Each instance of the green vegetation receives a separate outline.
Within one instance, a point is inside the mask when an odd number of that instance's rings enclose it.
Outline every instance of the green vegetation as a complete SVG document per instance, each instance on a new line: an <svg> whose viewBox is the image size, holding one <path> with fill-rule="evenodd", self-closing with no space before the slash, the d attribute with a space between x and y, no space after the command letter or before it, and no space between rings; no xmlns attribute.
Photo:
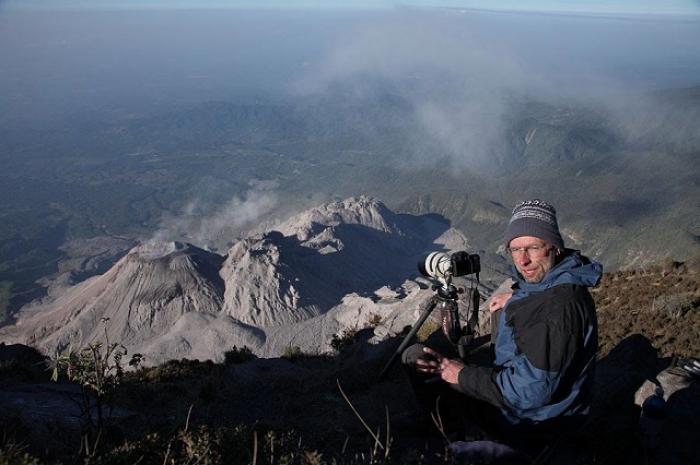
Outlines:
<svg viewBox="0 0 700 465"><path fill-rule="evenodd" d="M359 379L355 368L344 368L340 374L338 361L325 357L302 356L298 347L291 347L287 357L295 361L302 371L313 367L313 389L301 379L292 384L280 382L278 373L270 373L271 378L248 381L226 378L226 367L252 361L256 358L247 347L231 349L224 364L191 360L174 360L157 367L139 368L140 355L132 356L134 371L124 372L121 359L127 354L121 345L105 341L54 358L51 362L55 380L80 384L82 394L80 400L82 430L79 437L66 431L60 440L74 448L62 451L49 451L41 447L30 450L16 441L16 437L29 437L19 422L7 422L0 430L0 465L33 465L38 463L131 464L207 464L342 465L425 464L424 454L418 451L403 451L392 456L389 437L380 445L372 434L360 436L337 431L338 419L346 416L354 406L343 407L339 395L325 392L331 385L330 378L339 376ZM283 402L284 410L273 407L275 422L262 418L247 422L231 423L231 414L248 416L240 404L254 410L267 401L277 403L277 399L266 398L271 392ZM141 419L137 422L111 415L117 409L132 409ZM294 428L305 423L306 416L317 418L301 432ZM320 406L330 401L334 409L344 408L329 415L328 408ZM290 418L291 409L301 409L302 415ZM233 408L226 407L242 395L246 396ZM256 401L247 400L252 393ZM315 400L309 403L309 393ZM351 395L358 393L355 386Z"/></svg>
<svg viewBox="0 0 700 465"><path fill-rule="evenodd" d="M224 352L224 360L226 365L244 363L256 359L257 357L246 345L241 348L236 347L238 346L233 346L231 350Z"/></svg>
<svg viewBox="0 0 700 465"><path fill-rule="evenodd" d="M5 441L0 442L0 465L39 465L42 463L37 459L26 452L26 446L22 446L12 441L3 440Z"/></svg>
<svg viewBox="0 0 700 465"><path fill-rule="evenodd" d="M368 326L372 328L376 327L382 324L383 322L383 317L378 314L375 313L371 314L368 320Z"/></svg>
<svg viewBox="0 0 700 465"><path fill-rule="evenodd" d="M433 333L441 328L441 325L435 319L429 318L431 319L426 320L422 326L418 331L416 335L417 340L422 341L426 341Z"/></svg>
<svg viewBox="0 0 700 465"><path fill-rule="evenodd" d="M282 355L282 357L291 361L297 360L303 357L304 355L300 347L298 346L288 346Z"/></svg>
<svg viewBox="0 0 700 465"><path fill-rule="evenodd" d="M338 352L342 352L342 351L353 343L357 334L357 329L351 328L345 328L341 333L337 334L333 334L330 344L333 349Z"/></svg>
<svg viewBox="0 0 700 465"><path fill-rule="evenodd" d="M52 372L52 380L56 382L63 378L80 385L81 393L79 403L81 411L81 419L86 441L98 441L98 436L105 427L107 408L112 405L114 393L124 377L123 357L127 355L126 347L118 343L110 343L107 338L104 342L94 342L78 351L73 351L70 347L65 354L56 356L49 361L49 365ZM129 362L130 367L137 368L142 358L141 354L134 354Z"/></svg>
<svg viewBox="0 0 700 465"><path fill-rule="evenodd" d="M155 433L110 447L104 447L79 454L82 463L108 465L156 464L160 465L164 463L183 465L205 464L214 465L235 464L302 465L377 465L395 463L401 463L407 465L425 463L418 453L414 461L396 462L376 451L362 452L345 452L338 455L326 457L323 453L304 445L302 438L293 431L283 432L261 430L248 426L225 427L213 428L206 426L190 427L187 422L170 435ZM11 442L4 444L0 443L0 465L39 465L41 461L25 451L25 447L19 446Z"/></svg>

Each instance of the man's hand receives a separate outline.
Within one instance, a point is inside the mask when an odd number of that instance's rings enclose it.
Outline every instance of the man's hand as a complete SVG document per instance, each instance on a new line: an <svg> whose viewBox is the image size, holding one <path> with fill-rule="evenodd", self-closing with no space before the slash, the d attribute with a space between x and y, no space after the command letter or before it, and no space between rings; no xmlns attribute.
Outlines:
<svg viewBox="0 0 700 465"><path fill-rule="evenodd" d="M458 384L458 379L459 373L465 366L461 361L446 358L434 350L426 346L423 350L428 357L418 359L416 362L416 368L419 372L439 375L441 379L451 384Z"/></svg>
<svg viewBox="0 0 700 465"><path fill-rule="evenodd" d="M458 378L461 371L465 366L462 362L457 360L444 358L441 363L441 378L445 381L451 384L458 384Z"/></svg>
<svg viewBox="0 0 700 465"><path fill-rule="evenodd" d="M490 298L489 307L489 311L493 313L494 312L499 310L504 307L506 303L512 296L512 292L506 292L504 293L499 293L494 295Z"/></svg>

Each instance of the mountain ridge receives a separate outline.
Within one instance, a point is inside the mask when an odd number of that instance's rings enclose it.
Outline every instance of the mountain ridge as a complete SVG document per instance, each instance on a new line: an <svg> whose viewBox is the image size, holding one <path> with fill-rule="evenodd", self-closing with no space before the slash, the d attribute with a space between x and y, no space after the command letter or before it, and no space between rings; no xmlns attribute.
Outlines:
<svg viewBox="0 0 700 465"><path fill-rule="evenodd" d="M365 196L326 204L301 213L280 224L278 230L272 230L240 240L223 256L186 243L149 241L136 246L107 271L22 309L14 326L1 328L0 332L6 339L33 343L49 354L105 339L126 345L130 352L144 353L149 364L175 358L208 358L220 361L226 348L247 346L263 354L278 355L286 349L281 340L321 353L330 350L330 337L342 330L368 321L373 313L392 322L397 332L418 316L401 310L408 303L415 311L426 294L425 286L411 282L419 255L432 250L466 248L467 240L436 215L417 216L394 213L378 200ZM321 328L325 339L299 340L295 334L312 334ZM381 288L391 298L378 297Z"/></svg>

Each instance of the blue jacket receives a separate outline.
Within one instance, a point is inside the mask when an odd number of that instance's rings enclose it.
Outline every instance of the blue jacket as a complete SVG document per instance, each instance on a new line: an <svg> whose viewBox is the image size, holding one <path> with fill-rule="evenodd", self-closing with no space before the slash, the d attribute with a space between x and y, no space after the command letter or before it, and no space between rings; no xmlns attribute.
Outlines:
<svg viewBox="0 0 700 465"><path fill-rule="evenodd" d="M497 406L511 423L516 424L526 420L535 423L557 417L587 413L592 394L593 372L597 347L597 323L594 303L587 289L598 284L602 274L602 265L580 255L578 251L567 250L560 262L551 269L539 283L526 283L518 273L518 281L513 287L513 293L500 315L495 346L495 358L493 367L466 366L459 374L460 389L467 394Z"/></svg>

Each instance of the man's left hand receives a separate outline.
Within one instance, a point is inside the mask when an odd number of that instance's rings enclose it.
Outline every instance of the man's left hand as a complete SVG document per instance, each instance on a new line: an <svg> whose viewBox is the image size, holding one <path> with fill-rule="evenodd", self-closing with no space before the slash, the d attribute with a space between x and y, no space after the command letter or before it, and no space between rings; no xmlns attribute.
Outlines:
<svg viewBox="0 0 700 465"><path fill-rule="evenodd" d="M512 296L512 292L503 292L496 294L492 295L489 300L489 305L488 307L490 312L495 312L503 308L507 302Z"/></svg>
<svg viewBox="0 0 700 465"><path fill-rule="evenodd" d="M453 384L458 384L458 377L460 372L465 366L462 362L452 359L443 358L440 363L440 375L442 379L448 383Z"/></svg>
<svg viewBox="0 0 700 465"><path fill-rule="evenodd" d="M459 373L465 366L462 362L444 357L436 351L428 347L424 347L423 351L430 359L418 359L416 362L416 367L419 372L439 375L442 380L452 384L458 384L458 377Z"/></svg>

